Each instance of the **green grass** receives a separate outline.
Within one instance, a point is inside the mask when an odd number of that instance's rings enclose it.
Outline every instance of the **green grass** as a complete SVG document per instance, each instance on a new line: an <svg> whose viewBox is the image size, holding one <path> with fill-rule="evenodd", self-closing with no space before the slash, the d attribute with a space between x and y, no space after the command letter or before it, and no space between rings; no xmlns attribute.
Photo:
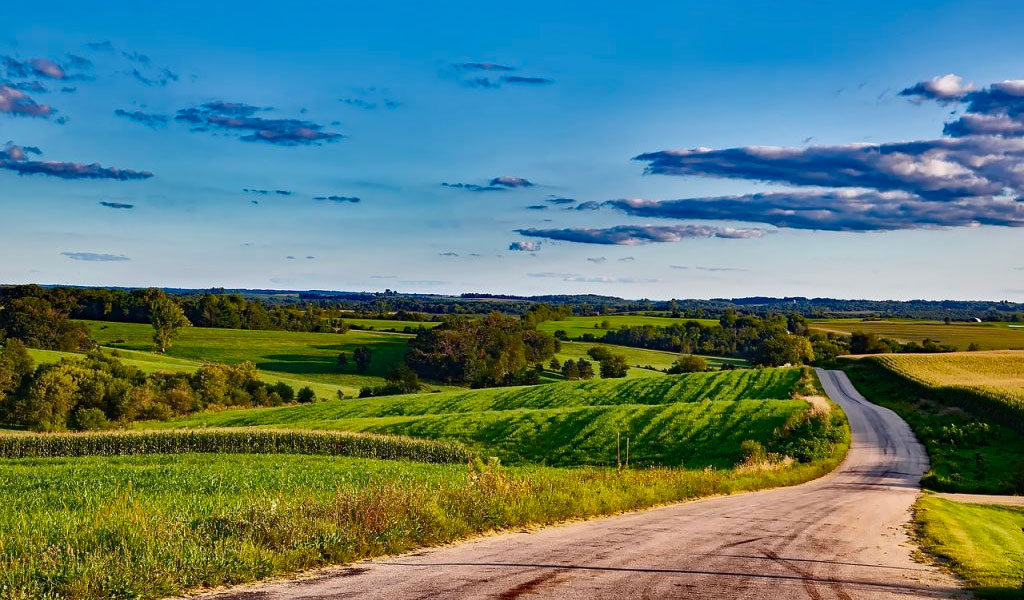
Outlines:
<svg viewBox="0 0 1024 600"><path fill-rule="evenodd" d="M952 323L947 325L939 321L888 320L884 321L863 321L859 319L829 319L812 321L811 328L815 330L846 334L861 331L904 342L921 342L927 339L936 340L944 344L954 345L961 350L966 350L971 343L977 344L981 350L1012 349L1024 349L1024 328L1009 326L1021 324L993 323Z"/></svg>
<svg viewBox="0 0 1024 600"><path fill-rule="evenodd" d="M916 507L915 521L919 542L924 550L943 561L958 575L965 580L975 594L985 598L1024 598L1024 508L989 505L967 504L926 496L921 498Z"/></svg>
<svg viewBox="0 0 1024 600"><path fill-rule="evenodd" d="M551 465L615 464L617 442L629 436L634 463L645 465L730 466L740 460L740 442L750 438L770 447L776 431L789 417L809 409L807 402L789 399L801 375L800 369L758 369L632 379L560 383L518 388L501 388L325 402L301 406L202 413L162 423L144 423L140 427L228 427L275 426L395 434L460 441L487 455L494 455L511 464L544 463Z"/></svg>
<svg viewBox="0 0 1024 600"><path fill-rule="evenodd" d="M96 598L139 599L161 598L207 587L246 582L301 570L444 543L478 533L636 509L709 495L800 483L826 473L839 463L842 450L833 459L779 470L755 471L560 469L541 467L469 469L465 466L316 456L262 455L197 455L0 460L0 597L15 600L50 598L81 600Z"/></svg>
<svg viewBox="0 0 1024 600"><path fill-rule="evenodd" d="M940 491L972 493L1024 493L1024 437L1016 430L996 420L970 412L978 398L960 391L924 386L884 367L883 362L868 358L856 360L842 360L839 365L850 377L857 389L869 400L893 410L906 420L928 452L931 463L930 469L922 479L922 485Z"/></svg>
<svg viewBox="0 0 1024 600"><path fill-rule="evenodd" d="M115 356L123 363L138 368L148 374L163 372L177 372L190 373L201 367L204 362L141 351L121 350L106 348L104 352ZM346 395L353 396L358 393L358 389L348 386L328 384L289 376L279 373L260 371L258 375L261 381L268 383L284 382L292 386L296 390L307 386L314 390L318 397L323 399L336 398L336 393L340 388ZM74 359L82 359L84 354L35 349L29 349L29 354L37 364L55 363L65 358Z"/></svg>
<svg viewBox="0 0 1024 600"><path fill-rule="evenodd" d="M342 387L351 394L363 386L381 384L388 368L402 361L409 336L389 333L350 330L344 334L228 329L190 327L183 330L166 354L172 358L233 364L251 360L262 372ZM102 345L120 349L151 352L153 348L151 326L144 324L91 321L85 321L93 338ZM355 348L364 345L371 348L372 358L369 374L357 374L350 354ZM349 366L342 370L335 366L339 352L349 353Z"/></svg>
<svg viewBox="0 0 1024 600"><path fill-rule="evenodd" d="M607 330L595 327L607 319L612 329L618 329L626 326L653 325L659 327L665 327L675 324L695 320L704 324L719 324L717 319L674 319L667 317L629 315L607 315L605 316L574 316L558 321L546 321L539 324L538 329L552 334L558 330L565 330L570 338L576 338L588 333L599 339L604 336Z"/></svg>
<svg viewBox="0 0 1024 600"><path fill-rule="evenodd" d="M659 375L659 371L653 371L646 368L650 366L656 369L668 369L681 355L677 353L615 345L611 344L579 342L562 342L562 349L556 356L562 362L570 358L575 360L582 357L594 362L586 353L591 347L603 347L614 353L624 355L630 367L628 377ZM736 367L748 366L748 362L742 359L705 356L710 368L721 368L724 364ZM595 371L599 370L595 362Z"/></svg>
<svg viewBox="0 0 1024 600"><path fill-rule="evenodd" d="M442 322L432 321L406 321L390 319L381 319L350 317L343 317L343 321L349 325L356 326L362 329L383 331L392 330L401 333L408 327L414 330L421 326L428 329L438 326Z"/></svg>

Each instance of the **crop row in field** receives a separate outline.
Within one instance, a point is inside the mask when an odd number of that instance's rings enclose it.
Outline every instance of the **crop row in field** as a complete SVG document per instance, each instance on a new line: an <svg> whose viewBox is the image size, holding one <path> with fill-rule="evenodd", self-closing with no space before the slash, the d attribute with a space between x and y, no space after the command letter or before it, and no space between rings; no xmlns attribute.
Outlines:
<svg viewBox="0 0 1024 600"><path fill-rule="evenodd" d="M157 454L216 453L274 454L306 454L386 459L402 459L440 463L465 462L473 456L460 444L424 439L339 432L233 428L224 429L81 433L69 434L28 434L0 435L0 458L27 458L97 456L119 456Z"/></svg>
<svg viewBox="0 0 1024 600"><path fill-rule="evenodd" d="M741 458L740 444L749 438L770 447L775 441L775 432L793 417L809 410L806 402L789 399L802 373L799 369L758 369L619 380L557 383L531 387L487 389L406 396L344 400L289 407L203 413L167 422L142 424L147 427L199 427L280 426L396 434L460 441L487 455L497 456L511 464L542 462L552 465L615 464L618 446L629 437L634 463L648 465L731 466Z"/></svg>
<svg viewBox="0 0 1024 600"><path fill-rule="evenodd" d="M945 396L952 395L965 408L989 415L1006 425L1017 428L1024 433L1024 351L991 351L962 353L881 355L869 358L901 376L933 389Z"/></svg>
<svg viewBox="0 0 1024 600"><path fill-rule="evenodd" d="M0 460L0 594L9 599L162 598L205 587L240 583L329 564L336 564L433 545L488 531L631 510L708 495L800 483L829 472L842 457L842 447L828 460L776 470L645 470L522 468L487 468L317 456L201 455Z"/></svg>
<svg viewBox="0 0 1024 600"><path fill-rule="evenodd" d="M854 332L874 333L880 337L888 338L903 342L922 342L926 339L936 340L941 343L955 346L961 350L967 350L972 343L980 350L1013 349L1024 349L1024 328L1009 327L1004 324L978 323L952 323L948 325L941 322L930 321L884 321L849 319L833 319L827 320L813 321L810 326L815 330L849 335Z"/></svg>

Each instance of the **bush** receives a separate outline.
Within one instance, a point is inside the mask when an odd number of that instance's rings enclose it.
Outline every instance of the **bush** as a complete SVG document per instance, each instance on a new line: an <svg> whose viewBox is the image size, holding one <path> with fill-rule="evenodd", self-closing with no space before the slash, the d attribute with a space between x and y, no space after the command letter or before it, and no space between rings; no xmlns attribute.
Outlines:
<svg viewBox="0 0 1024 600"><path fill-rule="evenodd" d="M706 371L708 366L706 359L699 356L687 355L678 358L668 370L668 374L677 374L699 372Z"/></svg>
<svg viewBox="0 0 1024 600"><path fill-rule="evenodd" d="M600 373L602 379L617 378L625 378L628 372L629 366L624 355L614 354L609 354L609 356L600 362Z"/></svg>
<svg viewBox="0 0 1024 600"><path fill-rule="evenodd" d="M297 401L301 403L310 403L316 401L316 395L314 391L309 386L305 386L298 391L297 397Z"/></svg>
<svg viewBox="0 0 1024 600"><path fill-rule="evenodd" d="M741 443L740 447L744 464L755 464L767 460L767 452L761 443L755 440L746 440Z"/></svg>
<svg viewBox="0 0 1024 600"><path fill-rule="evenodd" d="M95 408L86 408L76 411L74 420L77 429L87 431L101 430L109 427L109 422L105 414L101 409Z"/></svg>

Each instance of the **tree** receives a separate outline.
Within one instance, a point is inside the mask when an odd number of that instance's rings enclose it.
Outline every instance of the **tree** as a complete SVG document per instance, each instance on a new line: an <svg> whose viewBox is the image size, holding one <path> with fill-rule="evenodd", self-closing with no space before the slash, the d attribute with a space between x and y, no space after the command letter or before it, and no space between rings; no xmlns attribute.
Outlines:
<svg viewBox="0 0 1024 600"><path fill-rule="evenodd" d="M577 367L580 379L588 380L593 378L595 374L593 364L589 361L581 357L577 362Z"/></svg>
<svg viewBox="0 0 1024 600"><path fill-rule="evenodd" d="M758 350L756 363L767 366L780 366L788 364L797 365L813 362L814 358L814 352L810 342L807 338L790 334L775 334L764 340Z"/></svg>
<svg viewBox="0 0 1024 600"><path fill-rule="evenodd" d="M296 398L298 402L303 403L310 403L316 401L316 395L314 391L309 386L305 386L298 391Z"/></svg>
<svg viewBox="0 0 1024 600"><path fill-rule="evenodd" d="M6 341L0 350L0 407L6 396L12 395L20 389L31 375L34 369L33 361L24 345L18 340L12 339Z"/></svg>
<svg viewBox="0 0 1024 600"><path fill-rule="evenodd" d="M629 367L625 356L620 354L611 354L600 362L600 374L602 379L615 378L621 378L626 377Z"/></svg>
<svg viewBox="0 0 1024 600"><path fill-rule="evenodd" d="M684 355L677 359L669 369L668 374L678 374L685 373L702 372L707 370L707 360L703 357L691 355Z"/></svg>
<svg viewBox="0 0 1024 600"><path fill-rule="evenodd" d="M366 346L359 346L353 352L353 358L356 365L356 369L358 373L364 374L368 372L370 365L372 356L372 352L370 348Z"/></svg>
<svg viewBox="0 0 1024 600"><path fill-rule="evenodd" d="M560 362L557 357L553 357L549 364L549 368L553 371L560 371L562 366Z"/></svg>
<svg viewBox="0 0 1024 600"><path fill-rule="evenodd" d="M164 352L170 347L173 340L178 334L181 328L191 326L191 324L178 304L161 291L153 289L149 306L151 323L154 329L153 340L160 352Z"/></svg>
<svg viewBox="0 0 1024 600"><path fill-rule="evenodd" d="M566 380L575 380L580 378L580 372L577 363L572 359L567 359L562 365L561 372Z"/></svg>
<svg viewBox="0 0 1024 600"><path fill-rule="evenodd" d="M346 352L340 352L337 358L337 364L338 368L346 368L349 362Z"/></svg>

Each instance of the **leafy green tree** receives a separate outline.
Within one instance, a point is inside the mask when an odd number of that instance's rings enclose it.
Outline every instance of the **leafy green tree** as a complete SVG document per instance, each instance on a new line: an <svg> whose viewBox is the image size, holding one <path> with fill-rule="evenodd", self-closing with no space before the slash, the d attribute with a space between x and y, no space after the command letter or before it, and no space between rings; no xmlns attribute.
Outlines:
<svg viewBox="0 0 1024 600"><path fill-rule="evenodd" d="M368 372L372 358L372 352L370 348L366 346L359 346L353 352L353 358L356 365L356 369L358 373L364 374Z"/></svg>
<svg viewBox="0 0 1024 600"><path fill-rule="evenodd" d="M153 339L156 346L162 354L170 347L173 340L183 327L192 326L179 305L161 291L152 289L149 307L150 311L150 320L154 330Z"/></svg>
<svg viewBox="0 0 1024 600"><path fill-rule="evenodd" d="M805 337L789 334L775 334L764 340L758 350L757 363L766 366L780 366L788 364L797 365L813 362L815 357L810 341Z"/></svg>
<svg viewBox="0 0 1024 600"><path fill-rule="evenodd" d="M587 380L591 379L596 375L592 363L584 358L580 358L577 362L577 367L580 379Z"/></svg>
<svg viewBox="0 0 1024 600"><path fill-rule="evenodd" d="M303 403L310 403L316 401L316 395L314 391L309 386L305 386L298 391L296 398L298 402Z"/></svg>
<svg viewBox="0 0 1024 600"><path fill-rule="evenodd" d="M621 378L626 377L629 367L625 356L620 354L611 354L600 362L600 374L602 379L617 378Z"/></svg>
<svg viewBox="0 0 1024 600"><path fill-rule="evenodd" d="M562 365L561 372L566 380L575 380L580 378L580 371L576 361L572 359L567 359Z"/></svg>
<svg viewBox="0 0 1024 600"><path fill-rule="evenodd" d="M337 366L342 369L348 366L349 362L347 354L344 352L340 352L337 358Z"/></svg>
<svg viewBox="0 0 1024 600"><path fill-rule="evenodd" d="M553 357L549 363L549 367L552 371L556 371L556 372L560 371L562 366L560 362L557 357Z"/></svg>

